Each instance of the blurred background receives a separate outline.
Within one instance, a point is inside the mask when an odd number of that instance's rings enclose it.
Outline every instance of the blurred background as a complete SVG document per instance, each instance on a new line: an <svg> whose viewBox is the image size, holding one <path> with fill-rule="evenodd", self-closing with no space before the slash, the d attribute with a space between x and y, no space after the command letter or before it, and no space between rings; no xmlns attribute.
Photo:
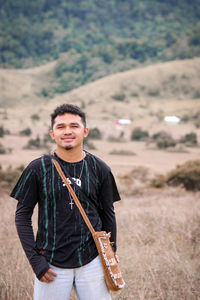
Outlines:
<svg viewBox="0 0 200 300"><path fill-rule="evenodd" d="M0 0L0 194L1 218L0 222L1 242L0 254L3 259L0 269L0 298L5 300L32 299L32 272L19 244L14 225L15 201L10 199L8 195L23 170L30 161L55 148L49 136L50 124L50 115L57 106L66 103L78 104L86 113L90 133L85 142L85 149L100 157L112 168L123 200L115 206L118 222L118 250L127 286L122 292L113 295L113 299L167 299L171 300L184 299L192 300L200 299L200 228L199 192L200 186L200 36L200 0L140 0L14 0ZM24 278L19 283L17 275L13 268ZM70 299L76 299L73 292Z"/></svg>

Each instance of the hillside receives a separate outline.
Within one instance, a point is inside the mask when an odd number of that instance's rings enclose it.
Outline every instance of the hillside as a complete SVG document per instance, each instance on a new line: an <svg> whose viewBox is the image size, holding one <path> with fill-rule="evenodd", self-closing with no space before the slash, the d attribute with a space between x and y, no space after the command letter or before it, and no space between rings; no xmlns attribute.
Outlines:
<svg viewBox="0 0 200 300"><path fill-rule="evenodd" d="M116 174L126 171L130 171L134 166L142 165L154 172L164 172L171 169L178 163L184 162L189 159L199 158L199 147L187 147L177 142L185 135L194 132L200 142L200 65L200 57L195 59L161 63L111 75L73 90L67 93L50 98L41 97L40 89L44 83L48 81L51 71L54 67L54 62L41 67L24 70L0 70L3 94L1 95L0 126L4 126L4 131L9 130L10 134L6 134L0 139L0 143L7 149L6 154L1 155L1 163L4 168L10 165L15 167L21 164L26 164L32 159L55 147L48 142L46 136L49 130L50 121L49 117L55 107L63 103L73 103L81 106L87 114L88 125L91 129L97 127L102 134L102 139L92 141L94 147L92 151L110 163ZM177 146L169 151L156 149L155 144L150 141L130 141L131 132L136 127L147 130L150 136L162 130L166 132L176 140ZM168 125L163 118L168 115L175 115L182 119L179 125ZM41 143L45 138L46 143L30 149L25 149L30 139L36 140L39 136ZM127 118L131 120L131 125L116 127L115 122L121 118ZM31 136L23 136L19 133L27 128L31 130ZM132 152L132 156L123 155L124 151ZM113 152L120 155L112 155Z"/></svg>
<svg viewBox="0 0 200 300"><path fill-rule="evenodd" d="M108 76L91 83L85 85L70 92L59 95L55 95L51 98L42 96L42 91L45 86L51 86L51 75L55 67L56 62L49 63L43 66L22 70L12 69L8 70L4 69L0 69L0 86L1 90L0 101L0 107L9 107L12 105L17 105L21 102L29 104L34 104L36 100L38 105L49 103L54 104L60 101L77 101L85 105L98 103L99 107L104 106L104 104L109 102L118 106L131 105L133 99L145 99L149 98L166 99L195 99L200 97L200 58L176 61L156 64L127 71ZM124 94L124 99L118 101L112 97L119 93Z"/></svg>

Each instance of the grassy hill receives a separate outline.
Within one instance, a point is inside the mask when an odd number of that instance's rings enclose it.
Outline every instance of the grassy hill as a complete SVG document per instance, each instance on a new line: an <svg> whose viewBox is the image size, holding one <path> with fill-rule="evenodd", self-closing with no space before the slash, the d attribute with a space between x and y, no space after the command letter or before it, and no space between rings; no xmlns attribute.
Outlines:
<svg viewBox="0 0 200 300"><path fill-rule="evenodd" d="M126 107L132 104L139 103L139 99L146 99L150 98L157 99L198 99L200 96L200 58L193 58L195 59L182 60L170 62L160 63L123 72L108 76L91 83L85 85L70 92L50 97L43 95L44 88L47 89L53 85L53 73L56 65L56 61L47 64L43 66L22 70L12 69L8 70L4 69L0 69L0 82L1 86L0 107L7 107L21 103L34 104L36 100L36 104L43 106L42 101L45 106L47 102L55 105L58 101L77 102L81 105L87 106L88 105L93 106L97 105L103 108L106 102L111 105Z"/></svg>
<svg viewBox="0 0 200 300"><path fill-rule="evenodd" d="M73 103L81 106L87 114L89 128L98 128L102 135L102 140L94 141L95 153L110 162L115 172L122 170L129 170L133 166L142 164L155 171L169 170L179 162L199 157L199 147L188 148L177 144L178 148L171 149L175 153L159 151L159 155L155 154L159 150L144 141L139 143L130 141L131 131L137 127L148 132L150 136L162 130L172 136L176 141L180 140L183 136L192 132L197 135L197 140L200 141L200 62L200 58L193 59L160 63L111 75L90 83L66 93L55 95L51 98L42 96L41 91L44 85L51 84L51 73L55 66L56 62L52 62L40 67L23 70L0 70L1 93L0 100L0 126L11 133L0 139L0 143L7 149L7 153L1 156L2 165L6 166L10 165L17 166L28 163L32 159L40 155L53 146L52 144L42 144L46 140L50 124L50 115L56 106L65 103ZM171 126L165 123L163 118L168 115L175 115L181 118L181 123L176 126ZM116 129L115 121L121 118L127 118L131 120L131 125ZM124 150L137 154L131 157L114 155L109 153L123 153ZM30 150L24 149L31 138L36 146ZM20 132L27 129L31 130L31 136L22 136ZM38 147L38 136L42 142Z"/></svg>

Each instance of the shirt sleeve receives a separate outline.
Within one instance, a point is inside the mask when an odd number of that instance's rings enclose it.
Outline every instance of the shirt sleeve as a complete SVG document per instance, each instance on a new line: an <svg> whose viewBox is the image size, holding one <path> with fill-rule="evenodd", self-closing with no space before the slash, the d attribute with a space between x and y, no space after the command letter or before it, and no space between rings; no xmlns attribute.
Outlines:
<svg viewBox="0 0 200 300"><path fill-rule="evenodd" d="M38 201L38 188L37 175L33 169L29 166L23 171L23 172L17 183L11 193L10 196L14 198L24 205L33 209Z"/></svg>
<svg viewBox="0 0 200 300"><path fill-rule="evenodd" d="M115 213L113 203L120 200L120 198L114 177L110 169L108 169L106 177L105 175L101 185L99 197L100 203L100 208L99 213L102 223L102 229L106 231L107 232L111 232L111 236L110 241L114 242L113 249L116 253L117 247L117 230Z"/></svg>
<svg viewBox="0 0 200 300"><path fill-rule="evenodd" d="M113 205L103 210L99 210L99 214L102 222L102 230L104 230L111 233L110 241L113 242L114 242L113 247L114 252L118 251L117 250L117 232L116 219L115 214L114 207Z"/></svg>
<svg viewBox="0 0 200 300"><path fill-rule="evenodd" d="M100 188L99 200L100 202L101 208L104 209L113 205L113 203L120 200L121 199L118 191L114 177L111 171L112 170L109 170L104 178Z"/></svg>
<svg viewBox="0 0 200 300"><path fill-rule="evenodd" d="M49 265L45 257L40 254L37 250L33 231L31 217L32 219L33 209L26 206L25 206L19 202L18 203L16 211L15 222L19 238L21 242L22 246L32 268L36 275L38 279L41 279L44 274L46 273L49 268Z"/></svg>

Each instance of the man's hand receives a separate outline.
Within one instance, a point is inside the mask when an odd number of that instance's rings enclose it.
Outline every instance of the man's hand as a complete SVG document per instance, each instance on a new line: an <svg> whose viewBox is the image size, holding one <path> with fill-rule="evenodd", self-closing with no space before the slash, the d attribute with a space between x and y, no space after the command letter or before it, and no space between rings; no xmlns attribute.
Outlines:
<svg viewBox="0 0 200 300"><path fill-rule="evenodd" d="M49 268L48 270L40 280L42 282L50 283L50 282L54 281L54 278L52 278L57 276L57 274L53 272L53 270Z"/></svg>

